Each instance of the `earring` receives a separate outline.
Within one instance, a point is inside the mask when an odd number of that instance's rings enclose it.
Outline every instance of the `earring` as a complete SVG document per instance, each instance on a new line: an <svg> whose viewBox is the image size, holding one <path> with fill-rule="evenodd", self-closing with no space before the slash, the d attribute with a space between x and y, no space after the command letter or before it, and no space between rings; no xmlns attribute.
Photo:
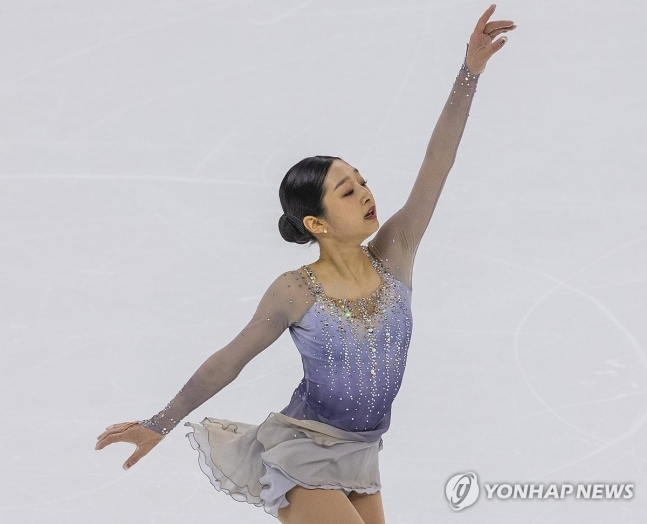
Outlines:
<svg viewBox="0 0 647 524"><path fill-rule="evenodd" d="M324 233L327 233L327 231L328 230L324 229Z"/></svg>

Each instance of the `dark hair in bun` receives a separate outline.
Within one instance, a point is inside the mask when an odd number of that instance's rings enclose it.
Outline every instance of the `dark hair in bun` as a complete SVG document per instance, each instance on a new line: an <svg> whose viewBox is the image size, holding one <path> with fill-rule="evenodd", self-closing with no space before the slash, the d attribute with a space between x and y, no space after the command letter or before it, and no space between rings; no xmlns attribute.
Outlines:
<svg viewBox="0 0 647 524"><path fill-rule="evenodd" d="M325 217L325 210L323 206L324 186L324 180L334 160L343 160L339 157L319 155L303 159L291 168L282 180L279 190L280 203L284 213L280 218L278 224L280 234L285 241L299 244L314 243L318 240L303 226L303 220L305 216Z"/></svg>

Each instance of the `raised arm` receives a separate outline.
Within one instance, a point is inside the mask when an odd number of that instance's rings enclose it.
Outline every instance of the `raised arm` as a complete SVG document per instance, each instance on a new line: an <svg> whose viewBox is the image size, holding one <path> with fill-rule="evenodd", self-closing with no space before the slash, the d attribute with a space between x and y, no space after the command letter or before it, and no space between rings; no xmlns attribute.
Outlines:
<svg viewBox="0 0 647 524"><path fill-rule="evenodd" d="M448 175L454 163L459 145L464 131L472 102L480 76L489 57L501 48L508 38L504 37L492 42L495 36L516 27L512 21L486 22L494 10L494 6L489 7L479 20L469 42L465 58L451 89L447 100L432 133L421 167L410 194L404 206L385 222L369 245L383 261L393 274L411 288L412 282L413 262L420 242L427 228Z"/></svg>
<svg viewBox="0 0 647 524"><path fill-rule="evenodd" d="M197 370L176 396L168 403L166 407L149 419L110 426L98 439L96 449L101 449L107 445L116 442L130 442L137 445L137 449L124 465L125 469L133 465L177 425L185 416L212 397L236 378L247 363L274 342L293 323L299 320L308 308L308 298L297 292L304 278L298 271L291 271L281 275L271 284L261 299L255 313L250 321L232 341L207 359Z"/></svg>

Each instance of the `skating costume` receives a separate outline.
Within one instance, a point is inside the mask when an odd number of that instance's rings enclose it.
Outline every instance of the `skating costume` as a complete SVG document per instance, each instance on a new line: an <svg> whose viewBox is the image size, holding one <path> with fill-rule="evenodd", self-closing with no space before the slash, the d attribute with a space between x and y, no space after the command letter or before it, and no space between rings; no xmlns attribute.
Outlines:
<svg viewBox="0 0 647 524"><path fill-rule="evenodd" d="M289 504L284 495L295 485L311 488L340 489L344 492L375 493L381 489L377 456L383 445L382 435L389 429L392 404L402 384L413 325L411 308L413 263L419 243L427 227L446 177L452 167L469 112L478 77L469 73L464 61L430 141L422 167L406 204L381 226L374 239L361 248L381 278L380 286L368 297L352 300L328 296L309 265L282 274L272 282L263 296L252 319L236 338L205 361L173 400L160 413L140 424L163 434L168 433L187 415L235 379L248 362L275 341L287 328L302 358L304 375L287 406L279 412L273 412L259 425L208 417L200 423L185 423L194 429L187 436L198 453L200 466L215 488L238 500L254 504L276 517L279 509Z"/></svg>

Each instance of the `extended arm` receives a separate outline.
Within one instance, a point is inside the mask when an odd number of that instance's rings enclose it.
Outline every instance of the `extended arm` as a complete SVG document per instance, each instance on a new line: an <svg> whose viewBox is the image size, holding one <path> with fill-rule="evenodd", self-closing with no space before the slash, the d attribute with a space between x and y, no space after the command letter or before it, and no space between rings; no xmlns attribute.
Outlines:
<svg viewBox="0 0 647 524"><path fill-rule="evenodd" d="M231 342L208 358L197 370L176 396L170 401L164 409L149 419L139 421L140 424L158 433L164 435L171 431L188 414L220 391L237 377L248 362L274 342L287 328L296 314L296 304L288 298L290 291L288 284L294 277L289 272L276 279L264 294L253 317L244 329Z"/></svg>
<svg viewBox="0 0 647 524"><path fill-rule="evenodd" d="M298 271L290 271L279 276L269 287L263 296L252 319L234 340L208 358L198 369L181 390L164 409L149 419L136 422L127 422L110 425L98 438L95 449L99 450L115 442L127 442L135 444L137 448L124 464L126 470L136 463L154 447L187 415L235 379L247 363L276 340L287 327L301 318L310 306L311 299L303 293L305 277Z"/></svg>
<svg viewBox="0 0 647 524"><path fill-rule="evenodd" d="M384 223L371 243L373 248L383 260L388 258L391 271L408 286L412 288L412 278L413 262L420 242L427 228L448 175L454 163L459 145L465 128L479 76L472 74L463 62L440 116L431 135L421 167L405 205Z"/></svg>
<svg viewBox="0 0 647 524"><path fill-rule="evenodd" d="M506 41L506 36L492 43L494 36L516 27L512 21L501 21L486 23L495 8L491 6L479 20L473 33L463 62L429 141L421 167L405 205L383 224L376 236L369 245L384 262L393 274L411 288L412 282L413 262L420 242L427 228L436 206L447 177L454 163L459 145L463 134L479 79L487 61Z"/></svg>
<svg viewBox="0 0 647 524"><path fill-rule="evenodd" d="M235 379L243 368L254 356L267 347L278 338L283 330L279 328L278 323L268 322L266 326L260 317L256 317L238 336L235 340L212 355L201 365L179 392L161 411L149 419L139 421L140 424L158 433L165 435L175 428L180 421L191 412L212 397ZM249 336L244 339L250 344L243 347L238 347L237 343L246 332Z"/></svg>

